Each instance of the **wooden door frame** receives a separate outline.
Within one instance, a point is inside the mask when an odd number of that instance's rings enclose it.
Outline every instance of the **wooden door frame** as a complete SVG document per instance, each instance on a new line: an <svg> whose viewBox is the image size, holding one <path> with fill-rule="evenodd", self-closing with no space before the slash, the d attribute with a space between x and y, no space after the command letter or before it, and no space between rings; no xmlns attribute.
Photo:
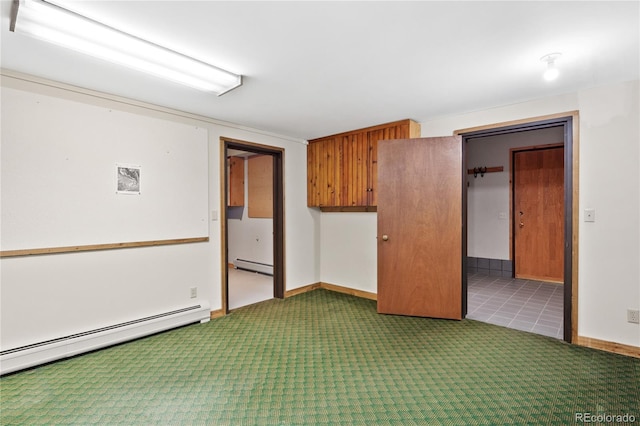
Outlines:
<svg viewBox="0 0 640 426"><path fill-rule="evenodd" d="M578 305L578 221L579 211L578 207L579 161L579 111L570 111L568 112L517 120L458 130L454 131L454 135L462 135L463 143L463 161L466 154L465 147L467 141L473 138L483 137L541 129L552 127L563 127L564 163L564 185L565 189L564 198L564 303L563 339L569 343L577 341L578 337L577 321ZM465 211L467 203L466 188L463 184L463 238L466 239L467 220ZM465 284L463 291L463 307L466 303L466 297L467 289ZM466 240L463 247L463 262L466 260Z"/></svg>
<svg viewBox="0 0 640 426"><path fill-rule="evenodd" d="M221 154L220 152L221 211L220 218L222 225L221 239L222 245L221 278L222 286L222 310L225 314L229 314L228 289L228 269L229 262L228 253L227 198L228 173L227 150L235 149L262 155L270 155L273 159L273 227L274 297L283 299L286 287L285 281L284 212L284 148L259 144L225 137L220 137Z"/></svg>

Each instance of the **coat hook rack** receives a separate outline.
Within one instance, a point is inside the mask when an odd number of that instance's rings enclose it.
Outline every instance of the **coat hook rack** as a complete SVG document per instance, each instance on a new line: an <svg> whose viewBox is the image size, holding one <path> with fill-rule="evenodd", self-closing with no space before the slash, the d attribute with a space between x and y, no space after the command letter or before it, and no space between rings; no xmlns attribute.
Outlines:
<svg viewBox="0 0 640 426"><path fill-rule="evenodd" d="M468 174L473 174L476 179L479 173L481 177L484 177L485 173L489 173L500 172L504 171L504 166L490 167L482 166L484 167L475 167L472 169L468 169Z"/></svg>

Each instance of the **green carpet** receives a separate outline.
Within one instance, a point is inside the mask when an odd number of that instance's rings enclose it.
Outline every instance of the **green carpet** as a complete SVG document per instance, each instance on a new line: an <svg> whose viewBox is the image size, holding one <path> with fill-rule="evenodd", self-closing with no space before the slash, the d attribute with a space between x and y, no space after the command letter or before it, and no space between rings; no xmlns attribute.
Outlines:
<svg viewBox="0 0 640 426"><path fill-rule="evenodd" d="M375 302L324 290L318 290L283 300L274 300L237 310L231 314L202 325L189 326L0 378L1 420L2 425L23 424L139 425L182 424L222 425L411 424L447 425L574 424L576 412L610 416L630 414L640 423L640 360L567 344L554 339L469 320L459 322L376 314Z"/></svg>

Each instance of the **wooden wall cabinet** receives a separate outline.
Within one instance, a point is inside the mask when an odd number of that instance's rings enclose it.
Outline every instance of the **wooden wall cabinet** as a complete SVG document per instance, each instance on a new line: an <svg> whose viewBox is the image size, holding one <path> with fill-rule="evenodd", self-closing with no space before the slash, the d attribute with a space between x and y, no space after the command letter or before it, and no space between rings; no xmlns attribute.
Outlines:
<svg viewBox="0 0 640 426"><path fill-rule="evenodd" d="M380 140L413 138L420 137L420 124L411 120L404 120L310 140L307 150L307 202L309 207L319 207L324 211L376 211L377 203L377 145Z"/></svg>
<svg viewBox="0 0 640 426"><path fill-rule="evenodd" d="M231 207L243 206L245 197L244 193L245 189L244 176L244 157L229 156L228 159L228 168L229 172L228 181L228 206Z"/></svg>
<svg viewBox="0 0 640 426"><path fill-rule="evenodd" d="M273 218L273 159L271 155L253 155L248 158L248 217L253 218Z"/></svg>

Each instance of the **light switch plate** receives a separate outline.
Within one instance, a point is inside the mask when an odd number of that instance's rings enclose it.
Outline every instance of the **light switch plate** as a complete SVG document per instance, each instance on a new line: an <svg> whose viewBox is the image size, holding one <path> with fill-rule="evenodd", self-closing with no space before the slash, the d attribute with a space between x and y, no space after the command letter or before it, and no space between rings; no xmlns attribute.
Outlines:
<svg viewBox="0 0 640 426"><path fill-rule="evenodd" d="M595 209L591 208L588 208L584 210L584 221L587 222L595 222Z"/></svg>

